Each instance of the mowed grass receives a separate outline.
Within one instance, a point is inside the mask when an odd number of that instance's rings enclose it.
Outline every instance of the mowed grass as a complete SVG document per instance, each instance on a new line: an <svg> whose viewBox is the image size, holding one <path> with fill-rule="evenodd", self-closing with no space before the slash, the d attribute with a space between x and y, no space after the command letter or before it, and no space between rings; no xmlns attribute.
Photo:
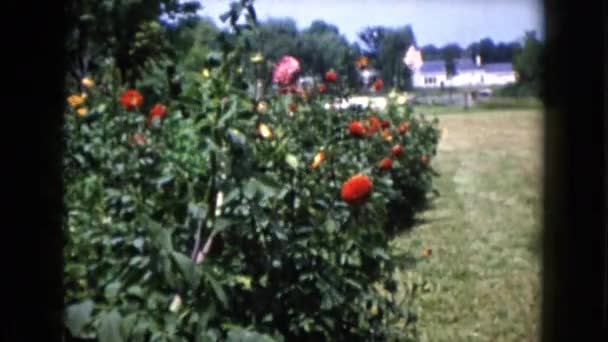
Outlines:
<svg viewBox="0 0 608 342"><path fill-rule="evenodd" d="M418 331L421 341L538 341L540 310L540 267L542 124L542 111L503 110L438 116L444 133L438 149L438 156L431 162L441 175L434 182L441 195L433 201L432 208L419 215L419 223L410 231L402 233L394 242L395 249L413 252L419 257L415 266L398 272L403 285L419 284L412 308L418 313ZM428 247L432 252L430 256L422 256L422 251Z"/></svg>

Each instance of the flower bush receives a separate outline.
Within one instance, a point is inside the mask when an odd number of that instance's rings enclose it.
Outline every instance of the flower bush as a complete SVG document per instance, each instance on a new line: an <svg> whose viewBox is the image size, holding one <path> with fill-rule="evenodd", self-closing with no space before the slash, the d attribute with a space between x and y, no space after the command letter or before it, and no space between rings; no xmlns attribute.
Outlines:
<svg viewBox="0 0 608 342"><path fill-rule="evenodd" d="M296 57L287 56L274 65L262 65L262 55L250 61L246 40L235 34L235 40L223 40L221 50L210 53L204 65L205 76L198 71L184 85L183 95L176 100L149 101L137 89L122 89L112 83L110 66L91 86L83 98L71 98L66 120L65 189L66 216L65 279L67 311L66 324L72 335L97 337L101 341L331 341L408 340L415 337L415 315L393 297L399 285L393 277L397 264L389 245L391 231L403 217L400 213L418 210L431 190L433 172L429 162L438 140L437 124L413 115L411 108L392 103L384 113L358 109L328 110L323 105L346 91L329 76L325 91L267 91L262 94L249 91L254 79L270 77L284 89L293 86L300 66ZM76 112L86 101L89 111L84 116ZM108 92L98 91L106 79ZM390 168L379 166L389 157ZM230 15L239 16L234 7ZM398 129L407 123L408 130Z"/></svg>

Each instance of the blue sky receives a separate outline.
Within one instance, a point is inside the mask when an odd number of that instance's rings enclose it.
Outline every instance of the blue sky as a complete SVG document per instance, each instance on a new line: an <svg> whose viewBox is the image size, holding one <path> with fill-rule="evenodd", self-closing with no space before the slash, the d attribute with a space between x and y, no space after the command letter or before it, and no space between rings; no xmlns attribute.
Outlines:
<svg viewBox="0 0 608 342"><path fill-rule="evenodd" d="M455 42L464 47L471 43L490 36L495 42L509 42L521 38L526 30L536 30L542 37L543 27L542 1L538 0L255 0L255 7L260 21L272 17L292 17L300 29L307 27L314 19L322 19L337 26L350 42L358 41L357 33L366 26L377 26L398 27L408 24L412 25L417 41L419 45L433 44L437 46ZM213 17L217 24L222 27L218 17L228 9L231 0L204 0L201 15Z"/></svg>

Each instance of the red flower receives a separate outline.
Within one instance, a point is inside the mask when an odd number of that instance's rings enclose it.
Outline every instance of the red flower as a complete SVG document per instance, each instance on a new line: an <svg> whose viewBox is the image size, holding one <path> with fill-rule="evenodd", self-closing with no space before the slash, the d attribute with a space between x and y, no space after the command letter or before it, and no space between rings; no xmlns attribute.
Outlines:
<svg viewBox="0 0 608 342"><path fill-rule="evenodd" d="M336 82L338 77L336 73L332 70L329 71L325 73L325 79L329 82Z"/></svg>
<svg viewBox="0 0 608 342"><path fill-rule="evenodd" d="M363 136L367 134L367 130L364 125L361 122L357 121L356 121L349 123L348 130L351 135L358 136Z"/></svg>
<svg viewBox="0 0 608 342"><path fill-rule="evenodd" d="M146 136L140 133L138 133L131 136L131 143L134 145L145 145L147 144L147 140Z"/></svg>
<svg viewBox="0 0 608 342"><path fill-rule="evenodd" d="M399 134L405 134L409 131L410 125L410 123L409 122L405 122L400 124L397 130Z"/></svg>
<svg viewBox="0 0 608 342"><path fill-rule="evenodd" d="M165 116L167 112L167 107L159 103L158 103L154 105L154 106L150 111L147 122L148 126L156 119L160 119Z"/></svg>
<svg viewBox="0 0 608 342"><path fill-rule="evenodd" d="M382 121L381 127L384 129L389 128L390 126L390 121L385 119L385 120Z"/></svg>
<svg viewBox="0 0 608 342"><path fill-rule="evenodd" d="M322 83L323 84L319 84L318 89L320 93L324 93L326 92L328 88L327 85Z"/></svg>
<svg viewBox="0 0 608 342"><path fill-rule="evenodd" d="M341 191L341 198L346 202L352 204L356 204L360 203L366 199L370 194L373 188L373 184L369 177L361 174L352 177L347 180L343 185Z"/></svg>
<svg viewBox="0 0 608 342"><path fill-rule="evenodd" d="M374 133L379 130L382 126L382 124L380 120L376 117L371 117L368 119L369 125L369 131L370 133Z"/></svg>
<svg viewBox="0 0 608 342"><path fill-rule="evenodd" d="M388 170L392 168L392 159L387 157L382 159L379 165L380 170Z"/></svg>
<svg viewBox="0 0 608 342"><path fill-rule="evenodd" d="M383 88L384 84L383 80L381 79L379 79L374 82L373 86L375 90L375 91L379 91Z"/></svg>
<svg viewBox="0 0 608 342"><path fill-rule="evenodd" d="M300 65L299 61L295 58L291 56L284 56L275 66L273 72L273 82L282 85L288 85L292 83L295 79L297 74L300 70Z"/></svg>
<svg viewBox="0 0 608 342"><path fill-rule="evenodd" d="M135 109L139 107L143 104L143 97L139 91L135 90L126 90L121 96L120 101L123 106L126 110L131 110Z"/></svg>
<svg viewBox="0 0 608 342"><path fill-rule="evenodd" d="M400 144L396 144L392 149L392 155L396 157L402 156L404 152L404 149L402 145Z"/></svg>

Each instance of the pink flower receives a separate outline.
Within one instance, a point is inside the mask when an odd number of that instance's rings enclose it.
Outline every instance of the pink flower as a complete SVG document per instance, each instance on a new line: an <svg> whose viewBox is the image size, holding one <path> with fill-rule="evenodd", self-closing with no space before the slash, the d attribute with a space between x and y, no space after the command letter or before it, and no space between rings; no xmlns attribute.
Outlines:
<svg viewBox="0 0 608 342"><path fill-rule="evenodd" d="M295 58L291 56L284 56L275 66L273 72L273 82L277 83L281 85L288 85L294 82L295 76L300 70L300 65L299 61Z"/></svg>

